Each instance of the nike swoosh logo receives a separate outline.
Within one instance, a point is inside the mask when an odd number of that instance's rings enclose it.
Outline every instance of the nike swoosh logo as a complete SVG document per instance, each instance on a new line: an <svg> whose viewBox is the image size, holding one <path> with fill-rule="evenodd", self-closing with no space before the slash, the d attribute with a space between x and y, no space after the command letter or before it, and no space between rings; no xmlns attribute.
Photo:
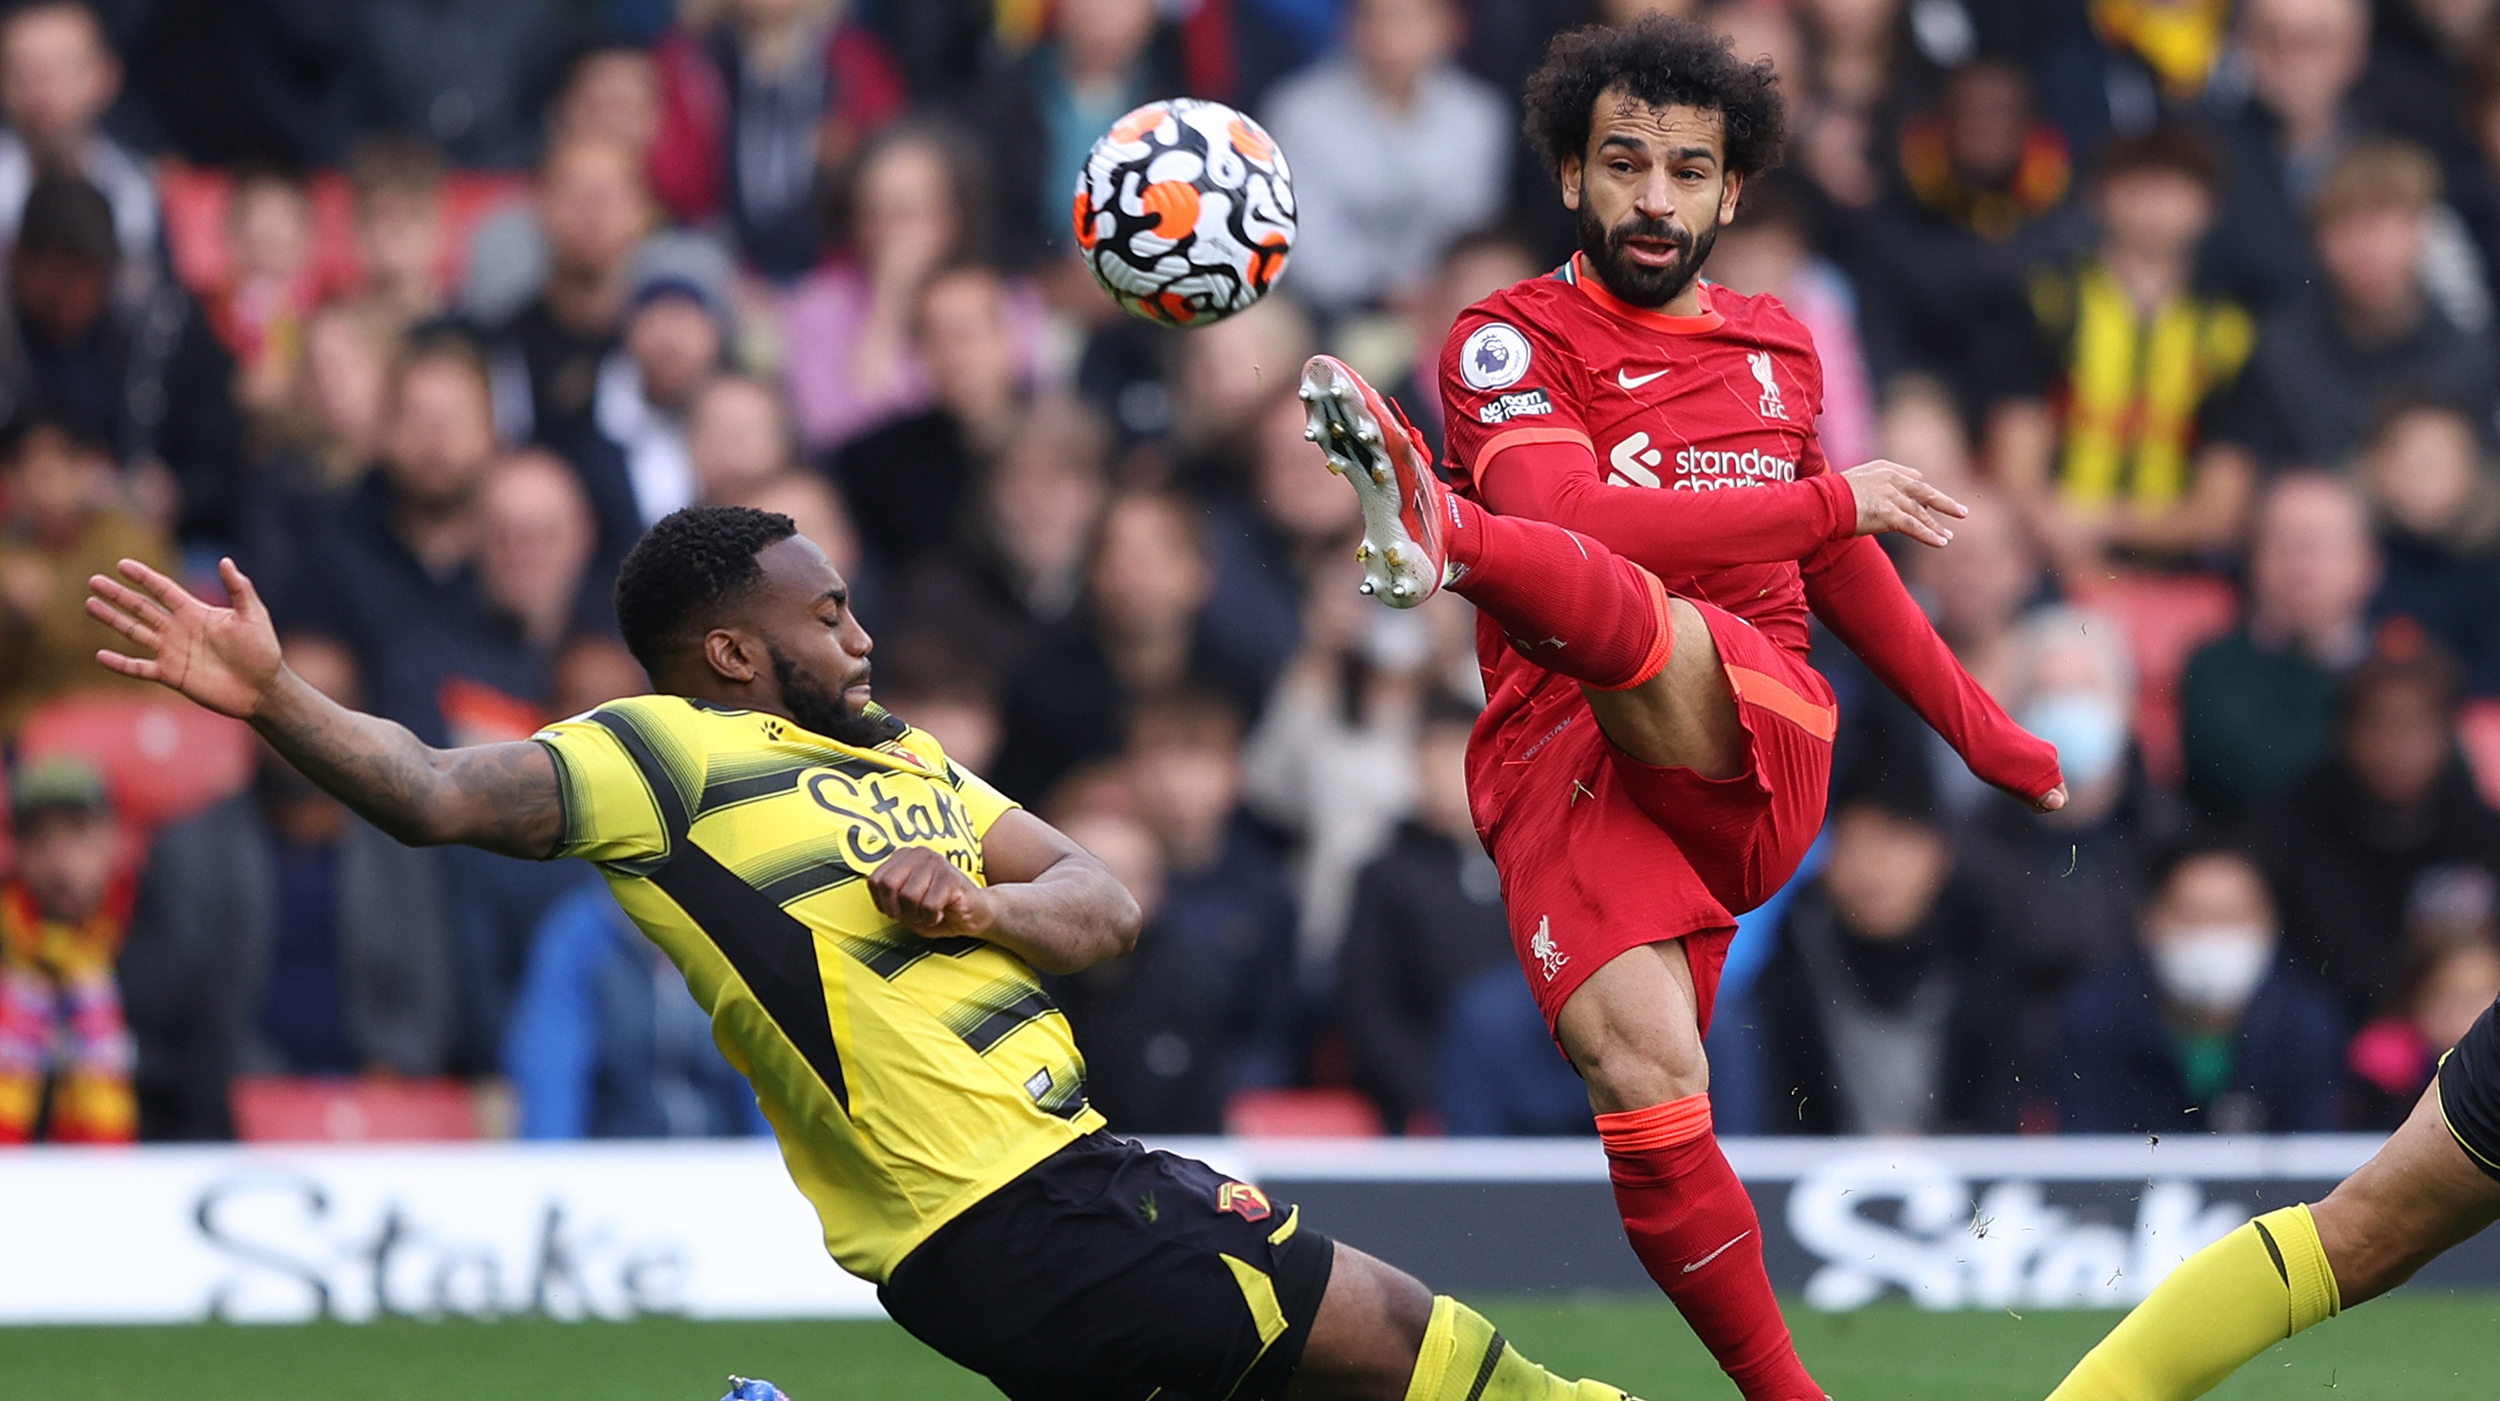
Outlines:
<svg viewBox="0 0 2500 1401"><path fill-rule="evenodd" d="M1668 371L1662 370L1634 378L1619 367L1617 377L1619 385L1626 390L1636 389L1662 376Z"/></svg>
<svg viewBox="0 0 2500 1401"><path fill-rule="evenodd" d="M1706 1255L1682 1267L1682 1273L1689 1274L1705 1266L1722 1254L1752 1234L1750 1229L1731 1239Z"/></svg>

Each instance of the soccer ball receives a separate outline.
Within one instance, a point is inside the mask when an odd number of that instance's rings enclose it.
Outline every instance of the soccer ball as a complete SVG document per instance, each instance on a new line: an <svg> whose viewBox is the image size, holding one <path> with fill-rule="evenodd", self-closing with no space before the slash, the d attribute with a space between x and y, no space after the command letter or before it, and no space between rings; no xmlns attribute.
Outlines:
<svg viewBox="0 0 2500 1401"><path fill-rule="evenodd" d="M1247 115L1220 103L1189 98L1150 103L1123 116L1092 148L1074 195L1073 221L1077 245L1098 283L1134 316L1178 328L1204 325L1244 309L1270 290L1286 263L1296 231L1294 196L1285 159L1267 133Z"/></svg>

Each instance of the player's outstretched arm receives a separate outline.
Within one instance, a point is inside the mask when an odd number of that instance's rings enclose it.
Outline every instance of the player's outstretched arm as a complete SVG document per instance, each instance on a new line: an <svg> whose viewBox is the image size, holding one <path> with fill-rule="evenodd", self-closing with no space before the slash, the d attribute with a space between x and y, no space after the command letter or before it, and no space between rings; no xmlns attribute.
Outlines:
<svg viewBox="0 0 2500 1401"><path fill-rule="evenodd" d="M1808 601L1814 613L1890 688L1951 743L1976 775L2045 812L2062 807L2067 797L2055 748L2020 728L1968 674L1906 590L1887 556L1871 538L1859 537L1819 551L1804 561L1803 575Z"/></svg>
<svg viewBox="0 0 2500 1401"><path fill-rule="evenodd" d="M933 937L970 936L1001 946L1044 973L1069 974L1133 950L1143 917L1134 899L1101 862L1059 831L1020 808L1004 813L983 836L982 859L988 885L977 883L934 850L908 846L878 866L868 880L877 909L921 934Z"/></svg>
<svg viewBox="0 0 2500 1401"><path fill-rule="evenodd" d="M465 844L535 860L550 855L562 834L561 791L552 759L541 745L528 741L443 750L428 747L401 725L348 709L327 698L287 668L268 613L249 580L229 558L219 568L235 606L214 607L143 563L125 559L117 566L122 579L92 576L86 610L130 642L136 654L100 650L98 661L117 673L161 684L210 709L248 722L295 768L388 834L409 845Z"/></svg>

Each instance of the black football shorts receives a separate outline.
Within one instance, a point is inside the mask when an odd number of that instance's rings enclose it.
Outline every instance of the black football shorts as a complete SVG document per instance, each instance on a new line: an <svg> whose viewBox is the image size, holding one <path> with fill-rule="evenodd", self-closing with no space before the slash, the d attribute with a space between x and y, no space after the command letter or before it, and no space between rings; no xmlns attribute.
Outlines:
<svg viewBox="0 0 2500 1401"><path fill-rule="evenodd" d="M2485 1011L2456 1046L2441 1059L2437 1075L2441 1106L2449 1128L2458 1142L2486 1173L2500 1180L2500 1001Z"/></svg>
<svg viewBox="0 0 2500 1401"><path fill-rule="evenodd" d="M878 1292L893 1319L941 1354L988 1379L1014 1401L1271 1401L1281 1395L1301 1354L1330 1276L1335 1246L1328 1238L1300 1224L1296 1210L1201 1163L1098 1131L1064 1148L941 1227L904 1259Z"/></svg>

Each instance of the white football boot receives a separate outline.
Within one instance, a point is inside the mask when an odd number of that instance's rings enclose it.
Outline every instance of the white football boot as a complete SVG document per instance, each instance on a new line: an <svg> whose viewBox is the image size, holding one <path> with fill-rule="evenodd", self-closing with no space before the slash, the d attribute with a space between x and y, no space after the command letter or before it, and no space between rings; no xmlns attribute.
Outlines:
<svg viewBox="0 0 2500 1401"><path fill-rule="evenodd" d="M1412 608L1424 602L1457 576L1448 559L1447 538L1459 521L1454 496L1433 470L1430 450L1399 409L1341 361L1321 354L1306 362L1298 393L1307 406L1306 438L1320 446L1329 469L1354 483L1366 528L1355 556L1365 569L1361 591L1397 608Z"/></svg>

